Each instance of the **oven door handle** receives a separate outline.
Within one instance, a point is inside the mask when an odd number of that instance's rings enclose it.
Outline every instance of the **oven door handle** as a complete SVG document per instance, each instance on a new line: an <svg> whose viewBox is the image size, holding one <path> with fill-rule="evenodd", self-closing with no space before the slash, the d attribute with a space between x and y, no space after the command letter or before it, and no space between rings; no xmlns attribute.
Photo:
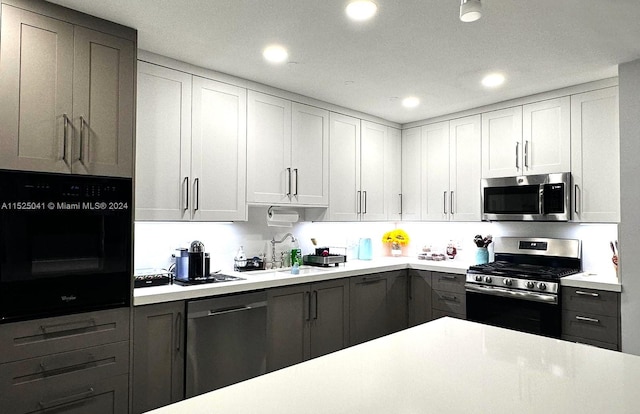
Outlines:
<svg viewBox="0 0 640 414"><path fill-rule="evenodd" d="M495 287L482 286L470 284L465 285L466 292L478 293L482 294L526 300L557 305L558 303L558 297L555 295L533 292L518 291Z"/></svg>

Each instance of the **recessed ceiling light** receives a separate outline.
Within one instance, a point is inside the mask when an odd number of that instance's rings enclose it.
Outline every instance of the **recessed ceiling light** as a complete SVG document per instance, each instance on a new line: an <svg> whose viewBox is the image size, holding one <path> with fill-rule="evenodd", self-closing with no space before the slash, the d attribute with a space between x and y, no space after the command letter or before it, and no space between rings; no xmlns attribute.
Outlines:
<svg viewBox="0 0 640 414"><path fill-rule="evenodd" d="M407 97L402 100L402 104L404 107L411 108L417 107L419 105L420 101L417 97Z"/></svg>
<svg viewBox="0 0 640 414"><path fill-rule="evenodd" d="M493 73L488 75L487 75L482 79L482 83L485 87L489 88L493 88L501 85L504 83L505 79L504 75L503 75L499 73Z"/></svg>
<svg viewBox="0 0 640 414"><path fill-rule="evenodd" d="M482 15L481 8L481 0L461 0L460 13L460 20L463 22L472 22L476 21L480 19Z"/></svg>
<svg viewBox="0 0 640 414"><path fill-rule="evenodd" d="M377 10L377 5L371 1L367 0L361 0L357 1L353 1L347 5L346 9L346 13L351 20L360 21L364 21L369 19L373 17Z"/></svg>
<svg viewBox="0 0 640 414"><path fill-rule="evenodd" d="M281 63L287 60L288 56L287 50L283 47L279 45L270 45L263 50L263 57L268 61L274 63Z"/></svg>

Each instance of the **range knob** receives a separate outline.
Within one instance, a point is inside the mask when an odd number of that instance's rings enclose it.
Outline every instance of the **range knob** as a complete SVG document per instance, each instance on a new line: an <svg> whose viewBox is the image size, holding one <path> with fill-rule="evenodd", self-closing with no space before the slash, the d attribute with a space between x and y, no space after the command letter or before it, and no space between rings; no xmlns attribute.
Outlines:
<svg viewBox="0 0 640 414"><path fill-rule="evenodd" d="M538 286L539 289L542 290L546 290L547 287L545 283L539 283Z"/></svg>
<svg viewBox="0 0 640 414"><path fill-rule="evenodd" d="M491 276L485 276L485 278L484 279L486 283L492 283L492 279Z"/></svg>
<svg viewBox="0 0 640 414"><path fill-rule="evenodd" d="M475 281L480 282L483 280L482 276L478 275L475 276Z"/></svg>
<svg viewBox="0 0 640 414"><path fill-rule="evenodd" d="M512 284L512 280L507 278L506 277L503 281L503 283L507 286L511 286Z"/></svg>
<svg viewBox="0 0 640 414"><path fill-rule="evenodd" d="M529 281L526 283L526 287L530 289L534 288L535 286L534 282Z"/></svg>

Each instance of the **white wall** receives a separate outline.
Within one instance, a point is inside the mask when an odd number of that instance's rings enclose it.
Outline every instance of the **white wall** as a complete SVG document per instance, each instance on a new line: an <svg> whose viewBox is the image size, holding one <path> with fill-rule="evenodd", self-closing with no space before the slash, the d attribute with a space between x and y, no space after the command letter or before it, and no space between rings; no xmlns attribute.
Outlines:
<svg viewBox="0 0 640 414"><path fill-rule="evenodd" d="M614 273L610 258L609 241L617 239L617 225L584 225L569 223L507 223L385 222L351 222L347 223L303 222L288 228L266 227L266 208L250 208L248 223L187 223L171 222L167 223L137 222L135 226L135 265L136 269L149 267L166 268L171 262L171 255L176 247L186 247L194 240L201 240L212 257L212 268L231 269L233 265L233 258L241 244L247 255L252 256L264 252L271 257L269 240L274 236L278 239L290 231L298 238L304 254L314 250L310 238L315 238L319 244L332 247L334 251L347 254L349 261L357 257L357 245L360 238L372 238L374 258L389 254L381 240L384 233L397 227L403 228L411 236L411 243L405 251L406 255L415 256L424 245L443 251L449 241L453 241L460 249L456 260L470 263L474 261L475 249L472 238L477 234L499 236L519 236L573 238L583 240L583 269L595 273ZM278 246L278 251L291 249L288 242Z"/></svg>
<svg viewBox="0 0 640 414"><path fill-rule="evenodd" d="M640 169L640 59L619 66L620 149L621 209L620 238L620 270L623 283L622 302L622 351L640 355L640 330L637 325L640 320L640 279L638 275L640 268L640 239L638 235L640 228L640 190L638 180Z"/></svg>

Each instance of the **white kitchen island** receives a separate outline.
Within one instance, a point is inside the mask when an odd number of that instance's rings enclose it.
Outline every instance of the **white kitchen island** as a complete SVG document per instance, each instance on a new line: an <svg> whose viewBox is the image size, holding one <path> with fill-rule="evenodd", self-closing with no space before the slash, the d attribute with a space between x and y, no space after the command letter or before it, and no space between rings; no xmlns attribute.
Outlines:
<svg viewBox="0 0 640 414"><path fill-rule="evenodd" d="M152 411L156 414L182 413L249 414L347 413L351 414L484 413L552 413L607 414L640 412L640 357L554 339L507 330L451 318L443 318L353 347Z"/></svg>

